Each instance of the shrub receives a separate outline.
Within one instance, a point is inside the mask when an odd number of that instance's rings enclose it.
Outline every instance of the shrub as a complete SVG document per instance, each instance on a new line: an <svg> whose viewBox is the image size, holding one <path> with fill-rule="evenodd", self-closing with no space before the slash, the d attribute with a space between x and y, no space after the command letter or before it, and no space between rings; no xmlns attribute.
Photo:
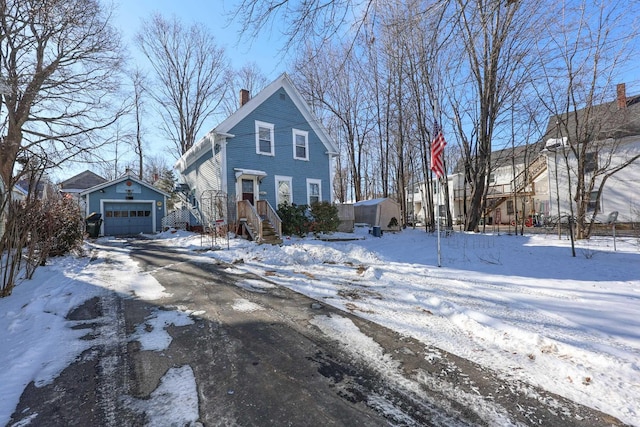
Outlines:
<svg viewBox="0 0 640 427"><path fill-rule="evenodd" d="M313 219L313 226L311 231L315 233L328 232L335 232L338 228L340 224L340 220L338 214L338 210L336 206L329 202L325 201L321 202L312 203L310 212Z"/></svg>
<svg viewBox="0 0 640 427"><path fill-rule="evenodd" d="M289 204L287 201L278 205L277 213L282 221L282 230L284 235L296 235L302 237L306 236L309 229L309 219L306 214L307 209L307 205L303 205Z"/></svg>

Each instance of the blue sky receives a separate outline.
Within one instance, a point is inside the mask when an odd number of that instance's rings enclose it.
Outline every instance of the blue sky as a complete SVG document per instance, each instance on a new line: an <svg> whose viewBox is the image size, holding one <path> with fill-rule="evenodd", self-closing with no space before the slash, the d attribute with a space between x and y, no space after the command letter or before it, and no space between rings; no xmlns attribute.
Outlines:
<svg viewBox="0 0 640 427"><path fill-rule="evenodd" d="M269 81L274 79L286 70L286 63L283 59L280 52L284 40L276 28L271 28L264 31L259 40L255 40L245 37L240 43L238 32L240 26L238 22L228 23L228 14L236 2L216 0L116 0L116 14L114 22L116 26L122 30L124 42L129 46L130 54L135 58L138 54L133 44L133 38L140 26L141 20L146 19L154 12L158 12L167 17L174 15L183 21L185 25L197 22L205 24L216 38L219 46L224 47L233 67L237 69L250 62L255 62L261 66L263 72Z"/></svg>

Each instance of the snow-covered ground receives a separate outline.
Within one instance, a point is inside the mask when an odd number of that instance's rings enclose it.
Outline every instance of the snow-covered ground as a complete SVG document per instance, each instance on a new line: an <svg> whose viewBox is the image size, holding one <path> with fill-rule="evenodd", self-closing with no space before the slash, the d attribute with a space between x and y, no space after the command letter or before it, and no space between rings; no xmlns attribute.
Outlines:
<svg viewBox="0 0 640 427"><path fill-rule="evenodd" d="M492 369L505 378L520 379L612 415L629 424L640 426L640 238L618 238L616 252L611 237L576 243L576 258L571 256L570 242L553 234L526 236L457 233L442 239L442 267L437 267L436 237L421 230L406 230L376 238L359 229L355 234L362 240L326 242L311 238L286 240L283 246L258 245L238 239L217 242L223 249L201 252L210 242L185 232L165 233L159 236L168 246L233 263L238 273L253 272L274 283L285 286ZM113 289L151 300L162 296L163 289L150 275L143 273L128 259L126 246L115 250L102 246L100 240L92 245L95 251L111 251L118 260L107 265L66 257L36 271L36 278L17 287L11 297L0 300L0 349L0 363L11 368L0 371L0 425L7 422L27 382L48 383L90 343L79 340L80 332L70 329L76 323L63 319L69 310L89 297ZM186 324L189 320L185 313L163 314L163 318L148 319L157 333L147 337L141 327L132 338L151 349L167 347L169 338L158 325ZM163 384L185 394L185 400L197 403L197 398L188 398L195 391L193 373L185 366L169 371ZM319 315L314 324L341 342L366 342L351 322L326 325L327 320ZM197 419L197 409L189 405L174 421L178 423ZM132 401L130 407L146 411L154 402L154 395L149 402ZM258 309L245 300L235 309L249 311ZM377 352L380 347L364 345L359 353ZM243 286L255 288L266 284L243 282Z"/></svg>

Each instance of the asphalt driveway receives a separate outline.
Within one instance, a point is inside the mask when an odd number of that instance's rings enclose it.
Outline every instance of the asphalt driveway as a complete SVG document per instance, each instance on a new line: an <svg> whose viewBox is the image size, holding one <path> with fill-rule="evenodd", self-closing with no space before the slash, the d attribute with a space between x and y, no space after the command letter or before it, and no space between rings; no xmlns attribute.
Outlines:
<svg viewBox="0 0 640 427"><path fill-rule="evenodd" d="M10 425L87 426L149 425L149 415L132 409L126 402L135 399L145 400L158 388L162 378L170 368L190 366L196 382L198 420L194 425L217 426L374 426L401 425L436 426L495 425L497 419L501 425L539 425L586 426L623 425L611 417L526 384L504 381L489 370L376 325L269 282L267 277L249 277L269 285L253 289L237 284L248 276L236 273L234 265L219 263L207 257L174 251L153 241L130 241L131 256L163 285L172 296L151 302L111 293L91 299L67 315L72 320L86 320L87 338L97 343L49 385L39 388L31 384L26 388ZM354 353L318 328L315 321L319 317L348 319L384 350L385 365L354 357ZM194 311L191 324L166 328L173 340L164 351L143 350L139 342L131 338L154 310L177 310ZM261 310L234 310L237 301L247 301ZM168 410L178 410L182 402L170 402ZM397 367L391 374L388 365Z"/></svg>

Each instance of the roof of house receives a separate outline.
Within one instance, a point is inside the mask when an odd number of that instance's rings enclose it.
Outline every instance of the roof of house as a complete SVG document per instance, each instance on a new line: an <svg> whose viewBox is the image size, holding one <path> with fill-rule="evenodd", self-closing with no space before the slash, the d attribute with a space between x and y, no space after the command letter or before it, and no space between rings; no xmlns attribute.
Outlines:
<svg viewBox="0 0 640 427"><path fill-rule="evenodd" d="M128 181L132 181L155 191L167 197L171 195L167 193L150 184L139 179L133 176L129 171L122 176L114 180L105 182L94 186L85 190L80 193L81 196L95 192L110 186L115 185L121 182Z"/></svg>
<svg viewBox="0 0 640 427"><path fill-rule="evenodd" d="M210 148L210 144L215 140L215 135L221 135L225 137L234 137L229 132L235 126L245 118L280 88L284 88L295 105L316 134L325 146L329 154L337 154L340 152L325 128L315 116L309 106L286 73L283 73L255 96L251 98L235 112L228 117L201 139L175 163L175 168L182 169L194 161Z"/></svg>
<svg viewBox="0 0 640 427"><path fill-rule="evenodd" d="M545 147L547 141L551 139L557 139L569 137L574 142L606 140L608 138L618 139L624 137L640 135L640 95L623 98L624 105L620 105L618 100L613 101L581 109L574 112L560 114L550 116L544 136L536 143L507 148L500 150L492 151L491 155L492 169L510 165L513 157L516 164L523 164L526 158L531 163ZM465 165L461 160L454 169L454 173L461 173Z"/></svg>
<svg viewBox="0 0 640 427"><path fill-rule="evenodd" d="M524 164L525 162L530 163L535 159L544 147L545 145L543 141L539 141L532 144L525 144L493 151L491 153L491 169L492 171L504 166L511 166L512 162L518 165ZM461 160L456 163L453 173L464 173L464 161Z"/></svg>
<svg viewBox="0 0 640 427"><path fill-rule="evenodd" d="M543 137L543 141L568 137L570 141L579 142L605 140L609 138L619 139L624 137L640 135L640 95L624 98L624 104L620 106L618 100L584 108L577 111L550 116L546 131Z"/></svg>
<svg viewBox="0 0 640 427"><path fill-rule="evenodd" d="M107 182L107 180L91 171L86 170L64 181L59 184L61 190L65 192L79 192L100 184Z"/></svg>

